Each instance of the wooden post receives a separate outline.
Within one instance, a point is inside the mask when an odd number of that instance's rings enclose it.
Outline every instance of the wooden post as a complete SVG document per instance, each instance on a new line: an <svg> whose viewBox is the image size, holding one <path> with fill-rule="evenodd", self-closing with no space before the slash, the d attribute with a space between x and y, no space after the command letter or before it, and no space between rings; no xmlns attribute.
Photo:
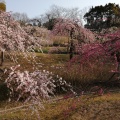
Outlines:
<svg viewBox="0 0 120 120"><path fill-rule="evenodd" d="M1 64L0 64L2 67L4 60L4 53L5 52L1 51Z"/></svg>

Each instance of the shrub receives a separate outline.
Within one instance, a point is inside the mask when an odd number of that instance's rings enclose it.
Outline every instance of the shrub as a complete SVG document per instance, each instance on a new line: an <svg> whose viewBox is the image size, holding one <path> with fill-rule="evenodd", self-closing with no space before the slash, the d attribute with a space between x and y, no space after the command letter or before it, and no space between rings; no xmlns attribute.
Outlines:
<svg viewBox="0 0 120 120"><path fill-rule="evenodd" d="M26 101L31 100L36 100L42 98L49 98L49 94L53 94L53 89L54 91L55 86L53 82L53 78L51 77L51 73L50 73L47 71L42 71L44 72L39 71L35 71L31 73L27 71L24 71L22 72L18 70L16 70L19 66L18 64L17 66L11 67L9 71L8 69L8 77L5 82L7 85L7 86L10 90L10 99L13 100L22 100Z"/></svg>
<svg viewBox="0 0 120 120"><path fill-rule="evenodd" d="M42 99L46 99L50 98L51 95L54 95L55 88L58 88L56 87L61 86L61 88L65 90L66 88L63 87L67 87L71 89L71 86L65 82L66 81L61 79L63 78L56 76L58 77L53 77L54 75L48 71L42 70L44 71L35 70L37 71L32 72L24 71L22 72L19 70L16 69L20 66L18 64L17 66L11 67L10 70L6 70L8 71L8 76L5 82L10 91L10 100L22 100L26 102L31 100L40 101Z"/></svg>

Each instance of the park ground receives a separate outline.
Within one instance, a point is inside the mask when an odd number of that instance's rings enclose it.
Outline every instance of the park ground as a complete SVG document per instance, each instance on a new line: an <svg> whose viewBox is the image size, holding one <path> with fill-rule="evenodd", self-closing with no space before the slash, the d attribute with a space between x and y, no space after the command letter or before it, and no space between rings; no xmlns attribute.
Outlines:
<svg viewBox="0 0 120 120"><path fill-rule="evenodd" d="M104 85L100 84L100 87L103 87L104 92L102 94L98 94L94 91L90 92L82 86L88 86L95 87L91 85L90 84L90 80L92 81L93 84L96 79L92 80L92 78L98 77L98 73L92 71L94 74L90 79L91 73L86 76L87 77L79 76L78 77L79 73L75 73L73 75L73 70L68 73L66 72L69 69L65 67L66 65L69 60L69 56L65 54L45 54L37 53L37 61L41 62L42 63L42 67L38 69L40 69L52 71L52 72L61 76L68 82L73 80L77 80L76 84L77 83L81 83L81 87L77 86L79 88L77 89L82 89L86 90L85 93L81 94L75 95L60 94L56 94L56 96L51 98L52 99L43 102L44 108L38 109L39 113L38 111L37 115L35 111L34 113L31 107L30 109L29 102L27 107L27 105L22 103L23 102L10 102L6 101L0 102L0 120L36 120L39 118L35 117L39 114L41 120L120 120L120 95L119 86L114 86ZM21 65L21 70L26 69L31 70L31 64L27 63L25 65L25 60L18 60L18 61ZM102 74L98 80L101 79L105 82L107 80L103 80L111 76L111 73L109 76L106 71L106 74L100 73ZM4 64L4 68L6 65L6 67L11 65L14 64L8 60L10 59L6 59ZM85 78L90 78L89 81ZM101 72L99 68L99 72ZM84 80L83 82L82 84L82 80ZM108 70L108 68L105 69ZM86 84L89 83L88 85Z"/></svg>

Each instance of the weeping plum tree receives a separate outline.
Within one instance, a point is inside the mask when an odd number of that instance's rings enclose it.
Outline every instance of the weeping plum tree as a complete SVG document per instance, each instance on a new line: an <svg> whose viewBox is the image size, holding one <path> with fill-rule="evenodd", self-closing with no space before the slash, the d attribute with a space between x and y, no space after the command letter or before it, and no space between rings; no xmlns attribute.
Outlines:
<svg viewBox="0 0 120 120"><path fill-rule="evenodd" d="M120 30L116 30L118 31L111 33L107 33L107 30L102 36L98 36L98 37L103 39L106 41L102 42L97 42L86 44L83 45L81 50L82 52L82 56L79 57L82 58L78 60L82 63L89 63L92 57L95 61L96 60L99 58L103 58L98 62L106 63L105 61L111 60L113 63L113 57L116 63L116 69L115 71L111 70L115 73L117 73L118 77L119 80L120 78ZM74 58L75 61L79 59L76 58L78 57Z"/></svg>
<svg viewBox="0 0 120 120"><path fill-rule="evenodd" d="M116 62L116 71L118 74L118 78L120 81L120 30L117 30L115 33L107 34L104 36L109 40L105 42L107 43L105 43L106 45L107 51L110 55L114 55Z"/></svg>
<svg viewBox="0 0 120 120"><path fill-rule="evenodd" d="M3 64L4 58L3 59L4 55L4 51L8 51L15 52L13 51L22 52L29 51L31 49L36 46L39 46L40 47L39 41L37 41L31 37L23 30L18 22L14 21L14 20L11 16L11 14L7 12L2 12L1 10L0 17L0 51L2 51L1 58L1 65Z"/></svg>
<svg viewBox="0 0 120 120"><path fill-rule="evenodd" d="M69 46L70 59L72 59L74 52L75 46L74 41L75 39L78 40L78 43L83 44L81 43L94 41L95 37L94 35L90 30L83 28L80 22L81 21L71 21L73 20L58 18L60 19L57 19L56 23L53 29L53 34L58 35L64 35L69 37L70 39L70 48Z"/></svg>

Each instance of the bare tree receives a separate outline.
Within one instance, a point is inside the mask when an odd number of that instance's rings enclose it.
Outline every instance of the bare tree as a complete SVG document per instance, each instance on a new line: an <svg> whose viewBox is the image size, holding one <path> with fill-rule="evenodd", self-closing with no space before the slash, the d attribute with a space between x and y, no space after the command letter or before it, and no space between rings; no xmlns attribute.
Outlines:
<svg viewBox="0 0 120 120"><path fill-rule="evenodd" d="M49 19L52 18L60 18L69 19L73 21L76 20L76 19L81 20L81 10L80 12L79 8L74 7L76 8L66 8L55 5L52 5L50 9L46 14L47 16L49 13Z"/></svg>
<svg viewBox="0 0 120 120"><path fill-rule="evenodd" d="M27 23L29 19L26 13L22 13L16 12L11 14L13 15L12 16L15 20L19 21L22 25L26 23L26 21Z"/></svg>

